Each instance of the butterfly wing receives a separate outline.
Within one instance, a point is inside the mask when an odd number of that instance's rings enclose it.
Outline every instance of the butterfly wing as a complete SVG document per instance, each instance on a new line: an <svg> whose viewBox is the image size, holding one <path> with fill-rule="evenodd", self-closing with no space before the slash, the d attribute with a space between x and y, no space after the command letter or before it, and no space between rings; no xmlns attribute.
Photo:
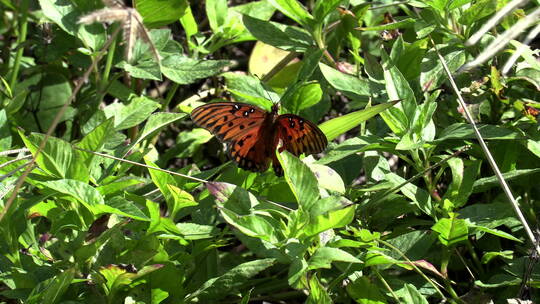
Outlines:
<svg viewBox="0 0 540 304"><path fill-rule="evenodd" d="M290 114L285 114L279 116L276 122L277 132L277 141L281 140L284 149L296 156L303 154L307 154L305 155L320 153L326 148L328 142L325 135L315 124L296 115ZM278 174L282 175L282 169L277 159L273 158L273 163L274 171Z"/></svg>
<svg viewBox="0 0 540 304"><path fill-rule="evenodd" d="M208 104L198 107L192 111L191 116L194 123L208 130L218 138L219 140L228 144L228 152L231 159L238 164L239 167L248 170L262 172L268 168L271 154L267 151L271 149L271 145L266 134L269 129L265 124L268 113L252 105L240 103L221 102Z"/></svg>

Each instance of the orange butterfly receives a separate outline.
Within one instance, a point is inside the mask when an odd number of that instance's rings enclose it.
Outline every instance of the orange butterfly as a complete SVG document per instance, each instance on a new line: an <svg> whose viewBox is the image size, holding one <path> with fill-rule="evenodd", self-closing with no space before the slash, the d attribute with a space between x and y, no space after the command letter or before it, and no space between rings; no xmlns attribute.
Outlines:
<svg viewBox="0 0 540 304"><path fill-rule="evenodd" d="M297 156L303 153L307 155L321 152L327 147L327 139L323 132L314 124L296 115L290 114L278 115L278 104L273 104L271 112L267 112L253 105L241 103L223 102L205 104L192 110L191 116L194 123L208 130L221 141L227 143L229 157L243 169L258 172L263 172L267 170L271 161L276 176L283 176L283 170L275 154L276 149L280 141L283 143L278 152L286 150Z"/></svg>

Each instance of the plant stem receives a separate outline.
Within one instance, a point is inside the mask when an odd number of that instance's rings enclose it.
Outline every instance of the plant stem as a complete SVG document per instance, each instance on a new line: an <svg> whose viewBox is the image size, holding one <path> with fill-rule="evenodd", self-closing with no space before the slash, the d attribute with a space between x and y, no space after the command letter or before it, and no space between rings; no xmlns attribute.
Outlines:
<svg viewBox="0 0 540 304"><path fill-rule="evenodd" d="M28 0L23 0L20 10L22 13L19 22L20 27L16 47L18 48L16 54L14 63L12 68L12 72L10 80L10 88L13 90L14 85L16 84L20 68L21 60L23 55L24 49L23 44L26 40L27 36L28 16Z"/></svg>

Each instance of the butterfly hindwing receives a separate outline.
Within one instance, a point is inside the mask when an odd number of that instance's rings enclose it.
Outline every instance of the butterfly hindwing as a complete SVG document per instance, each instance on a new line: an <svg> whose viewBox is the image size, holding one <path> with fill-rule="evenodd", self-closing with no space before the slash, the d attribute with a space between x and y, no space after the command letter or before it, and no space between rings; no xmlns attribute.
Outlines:
<svg viewBox="0 0 540 304"><path fill-rule="evenodd" d="M265 137L261 135L264 132L262 124L259 128L253 128L247 132L243 133L240 137L229 143L228 149L230 158L237 163L240 168L257 172L263 172L267 170L270 162L270 151L272 148Z"/></svg>
<svg viewBox="0 0 540 304"><path fill-rule="evenodd" d="M327 147L327 139L323 132L313 123L299 116L291 114L285 114L279 116L276 123L278 130L278 135L282 142L284 149L292 153L293 155L298 156L301 154L314 154L322 152Z"/></svg>
<svg viewBox="0 0 540 304"><path fill-rule="evenodd" d="M266 112L254 106L247 104L224 102L206 104L196 108L192 111L191 116L194 123L208 130L222 141L228 142L241 136L251 129L259 127L265 119Z"/></svg>

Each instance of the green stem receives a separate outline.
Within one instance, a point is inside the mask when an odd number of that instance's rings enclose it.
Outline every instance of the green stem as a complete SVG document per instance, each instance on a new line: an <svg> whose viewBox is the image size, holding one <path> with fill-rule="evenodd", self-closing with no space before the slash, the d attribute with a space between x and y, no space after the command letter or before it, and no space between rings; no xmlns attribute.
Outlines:
<svg viewBox="0 0 540 304"><path fill-rule="evenodd" d="M23 55L24 49L23 44L26 40L27 36L28 16L28 0L23 0L21 6L20 10L21 14L21 17L19 21L20 26L19 33L17 41L17 46L18 50L17 50L14 63L12 68L12 72L10 80L10 88L13 90L14 85L16 84L20 68L21 60Z"/></svg>
<svg viewBox="0 0 540 304"><path fill-rule="evenodd" d="M166 110L171 101L179 87L179 84L177 83L173 83L171 87L168 91L167 95L162 105L162 110Z"/></svg>

